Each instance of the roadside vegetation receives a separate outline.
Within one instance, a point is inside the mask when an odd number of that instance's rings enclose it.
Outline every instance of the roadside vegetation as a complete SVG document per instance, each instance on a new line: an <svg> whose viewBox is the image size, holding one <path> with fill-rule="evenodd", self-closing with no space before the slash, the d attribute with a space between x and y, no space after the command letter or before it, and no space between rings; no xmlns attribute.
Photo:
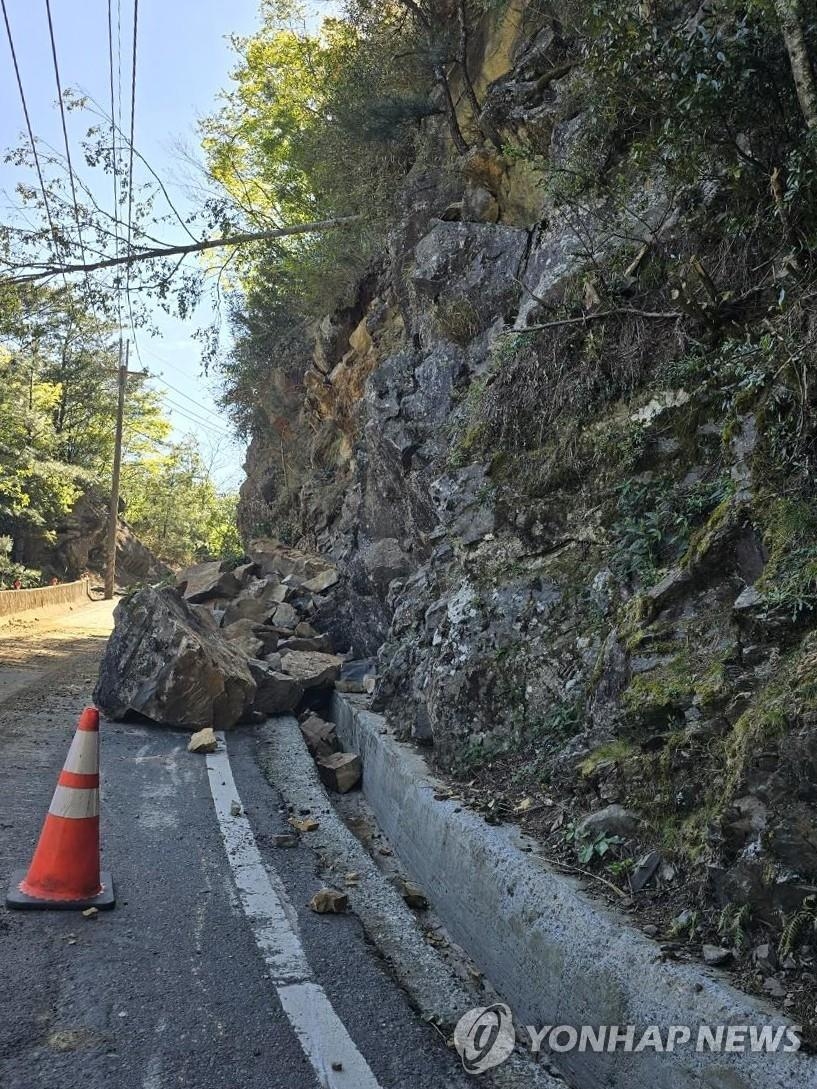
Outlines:
<svg viewBox="0 0 817 1089"><path fill-rule="evenodd" d="M54 286L13 291L5 288L0 296L0 587L40 585L44 575L28 558L46 556L80 497L94 488L102 494L109 488L115 434L117 353L113 325L93 315L73 288ZM234 553L239 548L235 528L235 496L221 494L211 478L204 455L194 438L170 442L171 427L159 394L133 379L126 405L122 499L125 519L161 560L180 565L199 557Z"/></svg>

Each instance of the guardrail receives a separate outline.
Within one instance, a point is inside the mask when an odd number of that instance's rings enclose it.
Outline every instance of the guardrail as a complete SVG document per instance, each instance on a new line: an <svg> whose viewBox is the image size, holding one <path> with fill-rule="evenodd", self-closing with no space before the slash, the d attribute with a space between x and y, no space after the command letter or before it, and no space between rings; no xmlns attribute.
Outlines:
<svg viewBox="0 0 817 1089"><path fill-rule="evenodd" d="M38 588L13 590L0 590L0 617L7 616L56 605L77 603L89 599L88 580L83 579L73 582Z"/></svg>

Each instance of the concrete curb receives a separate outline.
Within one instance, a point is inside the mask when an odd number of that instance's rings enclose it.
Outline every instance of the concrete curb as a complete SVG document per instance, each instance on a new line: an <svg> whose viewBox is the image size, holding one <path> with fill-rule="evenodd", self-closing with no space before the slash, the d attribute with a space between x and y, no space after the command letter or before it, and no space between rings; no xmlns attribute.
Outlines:
<svg viewBox="0 0 817 1089"><path fill-rule="evenodd" d="M493 1000L457 979L452 968L425 941L420 923L341 818L318 777L314 763L305 746L296 719L282 715L257 727L259 764L266 778L296 812L306 809L319 820L319 828L307 835L304 846L318 855L325 878L330 878L337 888L344 888L343 875L353 869L361 875L358 885L346 889L353 910L367 934L426 1021L441 1025L448 1035L464 1012ZM488 1089L564 1089L564 1083L531 1061L531 1056L520 1049L501 1068L480 1079Z"/></svg>
<svg viewBox="0 0 817 1089"><path fill-rule="evenodd" d="M738 991L697 965L663 962L658 945L586 895L575 881L553 872L538 858L522 849L536 844L512 826L491 826L455 801L436 801L433 794L440 784L416 750L395 740L382 717L360 707L353 699L335 694L333 712L343 747L363 757L365 798L411 874L424 889L453 938L466 950L523 1023L534 1025L636 1025L636 1040L647 1026L689 1025L694 1039L700 1025L777 1026L790 1024L772 1007ZM817 1083L817 1060L793 1053L702 1052L687 1044L671 1052L571 1051L553 1057L569 1079L584 1089L809 1089Z"/></svg>
<svg viewBox="0 0 817 1089"><path fill-rule="evenodd" d="M34 610L62 604L71 604L89 599L87 578L54 586L29 589L7 590L0 591L0 617L12 616Z"/></svg>

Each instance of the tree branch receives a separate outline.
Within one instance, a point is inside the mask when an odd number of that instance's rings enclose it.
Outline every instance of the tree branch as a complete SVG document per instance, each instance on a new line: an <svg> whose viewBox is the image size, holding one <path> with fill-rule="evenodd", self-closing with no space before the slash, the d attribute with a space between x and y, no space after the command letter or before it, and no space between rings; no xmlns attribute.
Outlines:
<svg viewBox="0 0 817 1089"><path fill-rule="evenodd" d="M0 282L21 283L44 279L56 274L85 273L118 266L173 256L182 256L214 249L340 228L360 221L363 216L355 215L302 224L298 224L260 232L238 234L206 240L190 244L140 250L124 256L106 258L95 262L67 264L43 263L29 263L23 266L39 270L25 275L0 277Z"/></svg>
<svg viewBox="0 0 817 1089"><path fill-rule="evenodd" d="M525 334L562 326L581 324L611 316L626 315L636 316L654 320L676 320L681 318L685 315L680 311L656 312L624 307L625 308L615 308L571 318L559 319L548 322L516 329L505 329L499 335L503 336Z"/></svg>

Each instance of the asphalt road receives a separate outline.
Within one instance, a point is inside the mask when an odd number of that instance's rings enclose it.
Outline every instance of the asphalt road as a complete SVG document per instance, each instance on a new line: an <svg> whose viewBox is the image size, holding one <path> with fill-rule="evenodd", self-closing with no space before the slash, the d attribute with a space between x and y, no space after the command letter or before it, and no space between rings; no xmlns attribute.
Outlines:
<svg viewBox="0 0 817 1089"><path fill-rule="evenodd" d="M0 1085L5 1089L168 1089L190 1085L202 1089L309 1089L322 1083L281 1003L280 992L242 902L211 794L206 759L186 753L187 735L148 726L102 722L102 823L104 867L113 872L119 906L89 921L77 913L0 911ZM294 849L274 848L273 835L288 830L280 798L258 769L254 734L240 731L228 736L229 763L253 839L273 886L283 890L313 985L322 992L381 1089L461 1089L472 1084L435 1029L421 1021L366 939L355 915L319 916L307 909L308 900L321 886L317 858L305 843ZM108 606L95 605L38 623L0 628L0 878L5 886L11 871L28 863L80 710L88 704L110 619ZM358 1089L338 1071L327 1079Z"/></svg>

